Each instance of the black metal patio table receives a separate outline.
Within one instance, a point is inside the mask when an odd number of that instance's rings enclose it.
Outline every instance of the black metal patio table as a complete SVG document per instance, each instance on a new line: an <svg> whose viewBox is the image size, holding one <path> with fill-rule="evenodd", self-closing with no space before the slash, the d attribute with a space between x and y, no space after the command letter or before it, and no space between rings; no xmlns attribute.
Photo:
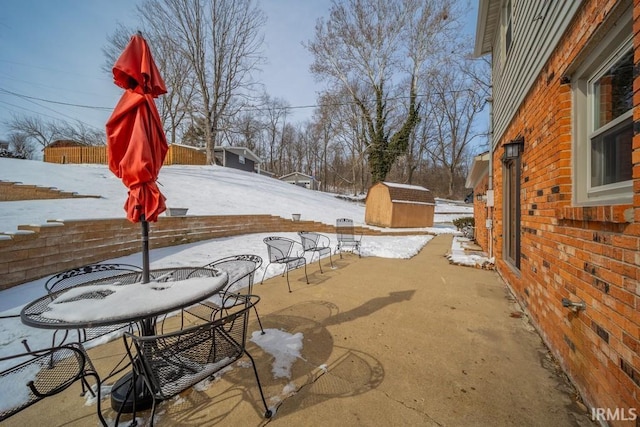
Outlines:
<svg viewBox="0 0 640 427"><path fill-rule="evenodd" d="M43 296L25 305L21 311L21 321L28 326L47 329L71 329L88 328L125 323L137 323L141 335L155 335L156 318L192 305L213 296L226 286L228 281L227 273L215 268L197 267L177 267L150 271L150 282L142 284L140 275L136 273L126 274L90 281ZM134 404L139 410L151 403L143 396L130 396L135 402L129 402L127 398L131 380L130 372L118 380L112 387L111 403L115 411L128 412Z"/></svg>

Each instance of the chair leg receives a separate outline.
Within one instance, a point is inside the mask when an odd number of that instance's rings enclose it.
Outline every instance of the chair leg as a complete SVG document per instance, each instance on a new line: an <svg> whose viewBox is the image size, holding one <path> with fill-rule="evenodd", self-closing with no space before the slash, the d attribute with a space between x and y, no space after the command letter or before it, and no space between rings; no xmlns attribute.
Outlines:
<svg viewBox="0 0 640 427"><path fill-rule="evenodd" d="M258 374L258 373L254 360L250 354L248 353L246 349L244 349L244 353L248 356L252 364L253 369L256 379L261 399L265 408L265 415L264 413L265 418L270 418L272 415L272 411L268 408L264 395L263 391Z"/></svg>
<svg viewBox="0 0 640 427"><path fill-rule="evenodd" d="M309 284L309 281L307 273L307 265L305 261L304 266L305 273L306 283Z"/></svg>
<svg viewBox="0 0 640 427"><path fill-rule="evenodd" d="M321 264L321 254L322 253L318 252L318 260L319 268L322 275L323 272ZM312 256L313 258L313 253Z"/></svg>
<svg viewBox="0 0 640 427"><path fill-rule="evenodd" d="M263 273L263 277L261 283L262 284L263 284L266 274L267 270L271 263L269 263L265 268L264 272Z"/></svg>
<svg viewBox="0 0 640 427"><path fill-rule="evenodd" d="M288 272L289 271L288 266L285 267L286 277L287 282L289 293L291 293L292 292L290 286Z"/></svg>
<svg viewBox="0 0 640 427"><path fill-rule="evenodd" d="M332 257L331 250L329 247L329 251L328 251L330 259L330 263L332 270L334 267L332 260Z"/></svg>
<svg viewBox="0 0 640 427"><path fill-rule="evenodd" d="M258 314L256 306L255 305L253 306L255 314L261 330L261 334L264 335L265 333L264 329L261 322L260 318Z"/></svg>
<svg viewBox="0 0 640 427"><path fill-rule="evenodd" d="M96 382L96 386L97 390L95 394L96 400L97 414L99 419L102 426L107 427L108 425L101 411L101 382L99 377L97 373L93 372L87 372L83 375L82 380L83 386L86 382L86 387L93 393L93 392L85 377L86 376L92 376Z"/></svg>

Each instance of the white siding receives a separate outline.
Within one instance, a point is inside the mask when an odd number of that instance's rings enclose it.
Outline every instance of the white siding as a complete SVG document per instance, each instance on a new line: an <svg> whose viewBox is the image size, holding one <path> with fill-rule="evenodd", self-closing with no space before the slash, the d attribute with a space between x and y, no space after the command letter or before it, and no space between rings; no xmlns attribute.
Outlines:
<svg viewBox="0 0 640 427"><path fill-rule="evenodd" d="M520 105L540 73L580 5L582 1L562 1L546 0L542 1L512 0L513 16L512 25L513 37L511 47L502 65L500 49L504 48L499 25L493 39L493 100L494 134L493 139L494 147L502 136ZM552 79L560 79L563 70L548 70L555 73Z"/></svg>

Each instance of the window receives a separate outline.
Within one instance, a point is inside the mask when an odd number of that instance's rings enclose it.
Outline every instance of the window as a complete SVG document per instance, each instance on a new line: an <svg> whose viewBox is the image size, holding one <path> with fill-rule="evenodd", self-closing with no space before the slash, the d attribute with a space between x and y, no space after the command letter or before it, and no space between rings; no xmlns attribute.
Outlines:
<svg viewBox="0 0 640 427"><path fill-rule="evenodd" d="M505 53L508 53L510 49L512 40L512 13L511 0L507 0L505 7L505 11L504 18L505 22L504 26L505 36Z"/></svg>
<svg viewBox="0 0 640 427"><path fill-rule="evenodd" d="M512 153L507 153L506 146L518 148L521 145L515 140L505 146L505 154L503 158L503 185L504 197L503 195L504 223L503 239L504 249L503 258L514 267L520 269L521 252L520 237L521 231L520 190L521 168L520 149Z"/></svg>
<svg viewBox="0 0 640 427"><path fill-rule="evenodd" d="M592 49L592 53L576 72L573 79L574 113L574 203L580 205L617 204L630 203L632 199L632 165L631 161L633 130L633 49L631 25L631 14L629 10L611 28L604 39Z"/></svg>
<svg viewBox="0 0 640 427"><path fill-rule="evenodd" d="M239 155L239 163L244 165L245 163L245 157L243 155Z"/></svg>
<svg viewBox="0 0 640 427"><path fill-rule="evenodd" d="M630 49L623 52L620 57L616 58L616 62L592 83L592 97L594 116L593 120L594 130L591 136L591 187L596 188L606 185L631 180L632 176L632 169L630 157L632 146L633 130L632 126L633 90L633 51Z"/></svg>
<svg viewBox="0 0 640 427"><path fill-rule="evenodd" d="M501 26L501 33L500 54L500 59L502 64L504 64L507 55L510 49L512 42L512 4L511 0L507 0L503 4L500 22Z"/></svg>

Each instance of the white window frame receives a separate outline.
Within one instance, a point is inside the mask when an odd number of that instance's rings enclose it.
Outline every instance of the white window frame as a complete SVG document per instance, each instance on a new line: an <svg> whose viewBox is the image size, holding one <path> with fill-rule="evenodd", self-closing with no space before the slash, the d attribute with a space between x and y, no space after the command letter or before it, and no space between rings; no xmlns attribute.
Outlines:
<svg viewBox="0 0 640 427"><path fill-rule="evenodd" d="M618 21L597 46L590 50L590 54L572 76L573 108L573 140L572 144L573 172L573 203L577 206L586 206L627 204L633 201L633 181L631 180L594 187L591 186L591 140L594 136L594 114L593 83L597 81L605 72L629 50L633 48L632 15L630 10L621 15ZM633 116L633 109L604 126L598 129L598 134Z"/></svg>
<svg viewBox="0 0 640 427"><path fill-rule="evenodd" d="M500 22L500 56L501 64L505 63L507 55L513 43L513 0L505 0L502 7ZM507 45L507 33L510 32L509 45Z"/></svg>

